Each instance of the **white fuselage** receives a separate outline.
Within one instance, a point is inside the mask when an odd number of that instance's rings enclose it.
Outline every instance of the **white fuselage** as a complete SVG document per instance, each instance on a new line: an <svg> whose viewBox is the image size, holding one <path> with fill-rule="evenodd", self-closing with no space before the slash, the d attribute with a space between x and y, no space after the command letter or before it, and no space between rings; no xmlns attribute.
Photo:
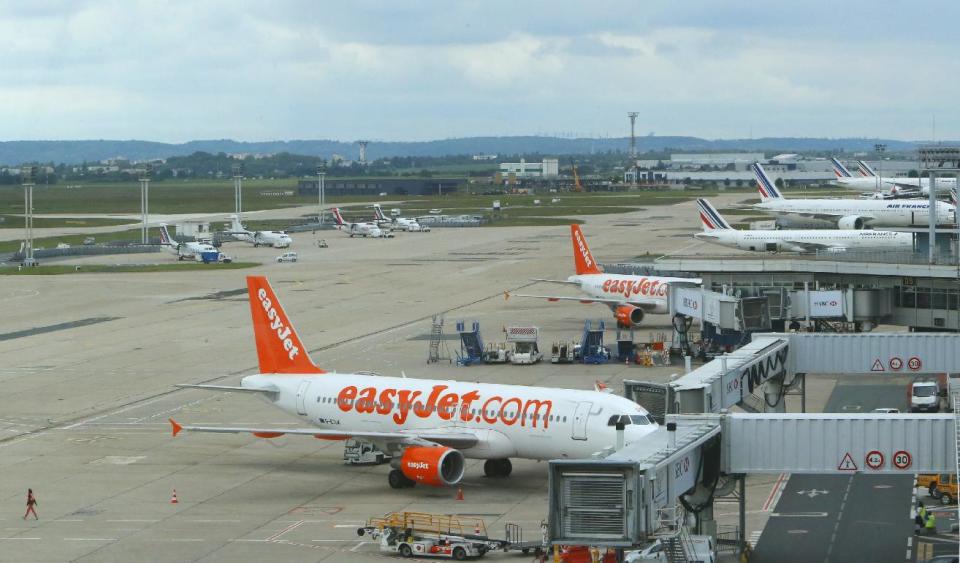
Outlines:
<svg viewBox="0 0 960 563"><path fill-rule="evenodd" d="M350 223L345 225L347 232L351 237L357 236L379 238L383 236L384 231L374 223Z"/></svg>
<svg viewBox="0 0 960 563"><path fill-rule="evenodd" d="M913 238L911 234L889 231L857 230L749 230L722 229L695 233L695 238L719 245L751 251L788 251L797 252L810 251L812 247L817 246L827 249L840 251L853 248L894 249L908 250L912 248Z"/></svg>
<svg viewBox="0 0 960 563"><path fill-rule="evenodd" d="M928 178L880 177L841 177L834 180L836 184L866 193L878 191L889 191L895 188L905 187L917 190L924 194L928 194L930 182ZM957 186L956 178L941 178L937 177L937 192L947 191Z"/></svg>
<svg viewBox="0 0 960 563"><path fill-rule="evenodd" d="M616 429L608 424L613 415L630 415L643 418L644 424L635 423L625 426L625 443L638 441L658 428L646 418L648 412L632 401L612 394L590 391L351 374L328 373L320 375L253 375L242 378L242 387L280 389L273 402L276 406L318 428L348 432L399 432L428 430L433 433L473 434L479 439L475 446L460 449L465 457L481 459L521 458L543 460L566 458L586 458L616 444Z"/></svg>
<svg viewBox="0 0 960 563"><path fill-rule="evenodd" d="M648 312L658 314L665 314L669 312L668 295L670 283L700 283L700 279L612 274L582 274L569 276L567 281L579 284L581 291L591 297L607 299L622 299L625 304L639 304L652 305Z"/></svg>
<svg viewBox="0 0 960 563"><path fill-rule="evenodd" d="M185 242L183 243L169 243L163 245L164 250L181 259L186 258L198 261L214 261L220 252L211 244L195 242Z"/></svg>
<svg viewBox="0 0 960 563"><path fill-rule="evenodd" d="M260 231L252 232L248 231L234 236L241 240L258 246L262 245L277 248L286 248L290 246L292 242L292 238L284 232L280 231Z"/></svg>
<svg viewBox="0 0 960 563"><path fill-rule="evenodd" d="M929 202L920 199L888 200L809 199L793 199L775 198L753 205L755 209L781 216L791 215L820 216L827 215L837 217L835 223L844 218L856 219L862 217L864 226L877 227L903 227L927 225L929 220ZM954 224L955 207L951 204L937 201L937 224Z"/></svg>

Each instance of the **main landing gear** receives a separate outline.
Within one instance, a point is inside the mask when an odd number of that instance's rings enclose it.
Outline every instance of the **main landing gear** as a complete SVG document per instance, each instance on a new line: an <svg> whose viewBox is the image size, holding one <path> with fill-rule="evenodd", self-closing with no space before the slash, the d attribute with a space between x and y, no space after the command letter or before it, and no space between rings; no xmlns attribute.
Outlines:
<svg viewBox="0 0 960 563"><path fill-rule="evenodd" d="M510 475L512 471L512 464L509 458L505 458L503 459L490 459L485 462L484 467L484 472L487 477L506 477Z"/></svg>
<svg viewBox="0 0 960 563"><path fill-rule="evenodd" d="M388 475L388 482L391 488L395 489L410 488L414 487L417 483L415 481L408 478L398 469L392 469Z"/></svg>

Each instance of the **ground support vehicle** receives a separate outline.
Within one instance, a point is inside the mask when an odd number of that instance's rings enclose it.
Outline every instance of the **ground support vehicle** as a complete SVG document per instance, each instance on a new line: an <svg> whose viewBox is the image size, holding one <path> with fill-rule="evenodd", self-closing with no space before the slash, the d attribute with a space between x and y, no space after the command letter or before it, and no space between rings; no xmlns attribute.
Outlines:
<svg viewBox="0 0 960 563"><path fill-rule="evenodd" d="M448 515L413 512L393 512L382 517L370 518L366 525L356 530L359 536L366 535L379 542L381 552L399 553L402 557L425 556L463 560L468 558L481 557L491 550L501 549L506 542L488 539L485 525L481 519Z"/></svg>

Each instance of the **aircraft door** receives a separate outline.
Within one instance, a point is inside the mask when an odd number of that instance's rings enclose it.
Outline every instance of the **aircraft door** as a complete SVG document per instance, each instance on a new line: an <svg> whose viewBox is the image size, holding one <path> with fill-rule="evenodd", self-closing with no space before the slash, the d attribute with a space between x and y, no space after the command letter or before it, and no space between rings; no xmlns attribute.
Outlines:
<svg viewBox="0 0 960 563"><path fill-rule="evenodd" d="M296 403L297 413L300 415L306 415L306 397L310 382L309 380L305 380L300 383L297 392Z"/></svg>
<svg viewBox="0 0 960 563"><path fill-rule="evenodd" d="M572 439L577 440L587 440L587 424L592 405L592 402L579 402L576 407L572 423Z"/></svg>

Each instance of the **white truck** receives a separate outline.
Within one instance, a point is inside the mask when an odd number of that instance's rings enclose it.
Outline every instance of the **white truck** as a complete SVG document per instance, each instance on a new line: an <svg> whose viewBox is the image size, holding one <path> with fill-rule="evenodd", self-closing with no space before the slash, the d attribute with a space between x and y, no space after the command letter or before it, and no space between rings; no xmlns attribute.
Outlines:
<svg viewBox="0 0 960 563"><path fill-rule="evenodd" d="M378 449L375 444L354 439L349 439L344 442L344 448L343 459L345 463L352 465L364 465L381 464L390 460L392 456Z"/></svg>
<svg viewBox="0 0 960 563"><path fill-rule="evenodd" d="M509 360L512 364L519 365L528 365L538 363L543 359L543 355L539 349L538 344L539 328L534 326L512 326L506 328L506 341L513 344L513 349L509 356Z"/></svg>

